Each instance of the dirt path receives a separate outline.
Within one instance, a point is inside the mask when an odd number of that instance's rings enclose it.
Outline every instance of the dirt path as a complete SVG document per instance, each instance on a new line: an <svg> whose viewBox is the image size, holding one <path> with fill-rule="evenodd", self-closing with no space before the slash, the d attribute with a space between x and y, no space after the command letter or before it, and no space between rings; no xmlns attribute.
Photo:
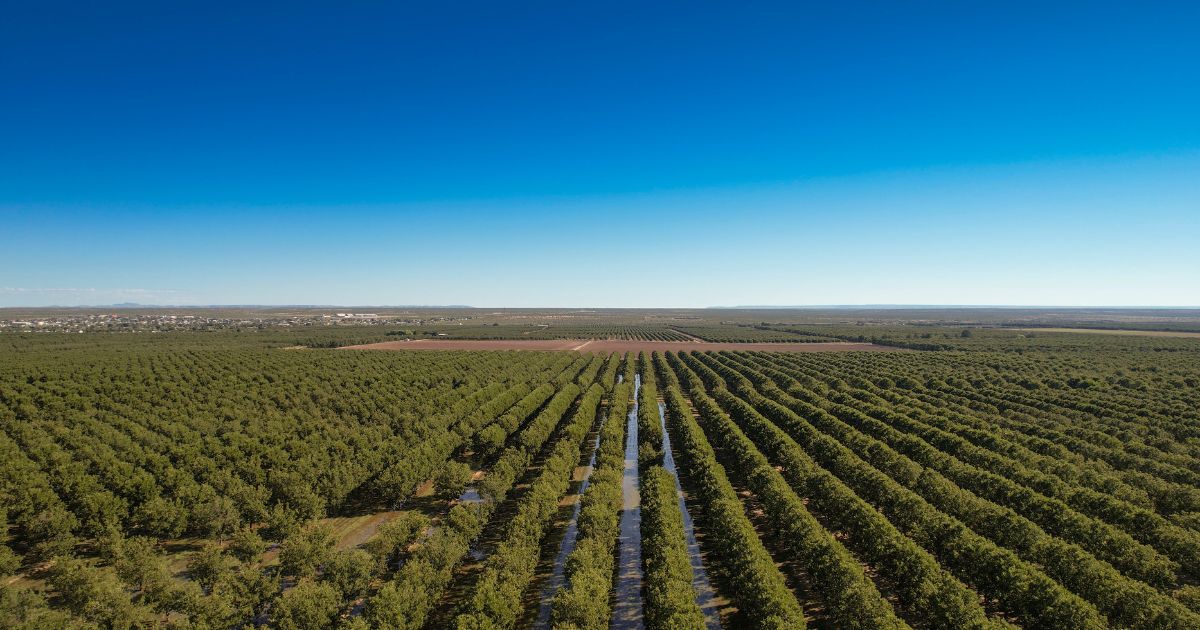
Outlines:
<svg viewBox="0 0 1200 630"><path fill-rule="evenodd" d="M695 342L699 342L704 343L704 340L678 329L669 327L670 330L683 336L687 337L690 341Z"/></svg>
<svg viewBox="0 0 1200 630"><path fill-rule="evenodd" d="M336 548L340 550L348 549L360 546L375 535L380 526L400 516L404 511L387 511L364 516L352 517L336 517L323 519L323 523L331 525L334 529L334 534L337 541Z"/></svg>
<svg viewBox="0 0 1200 630"><path fill-rule="evenodd" d="M866 343L837 342L803 343L786 343L680 342L623 340L537 340L523 339L501 340L423 339L406 341L392 341L342 347L341 350L506 350L610 352L669 351L722 351L815 352L837 352L860 351L890 352L907 351L903 349Z"/></svg>

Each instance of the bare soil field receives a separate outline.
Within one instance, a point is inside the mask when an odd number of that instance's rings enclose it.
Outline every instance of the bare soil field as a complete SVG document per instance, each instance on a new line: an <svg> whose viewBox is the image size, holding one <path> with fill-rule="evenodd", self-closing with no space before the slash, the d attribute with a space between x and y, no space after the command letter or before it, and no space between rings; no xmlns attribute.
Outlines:
<svg viewBox="0 0 1200 630"><path fill-rule="evenodd" d="M382 342L369 344L346 346L340 349L377 350L522 350L545 351L625 352L652 351L719 351L724 350L790 352L905 351L899 348L866 343L838 342L803 343L735 343L691 341L583 340L534 340L524 339L502 340L460 340L443 339L429 340L418 340Z"/></svg>
<svg viewBox="0 0 1200 630"><path fill-rule="evenodd" d="M1162 337L1173 338L1200 338L1200 332L1174 331L1158 331L1114 329L1068 328L1019 328L1013 329L1031 332L1078 333L1123 335L1130 336Z"/></svg>

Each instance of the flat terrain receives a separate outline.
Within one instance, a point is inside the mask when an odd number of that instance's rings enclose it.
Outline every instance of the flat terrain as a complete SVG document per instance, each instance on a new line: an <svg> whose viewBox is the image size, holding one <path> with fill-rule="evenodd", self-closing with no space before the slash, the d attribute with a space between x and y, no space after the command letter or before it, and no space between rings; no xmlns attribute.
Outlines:
<svg viewBox="0 0 1200 630"><path fill-rule="evenodd" d="M812 325L767 319L727 322L724 310L705 322L548 325L541 333L563 338L514 338L532 326L448 324L438 338L404 329L347 325L191 331L0 334L0 535L0 628L128 627L117 614L148 620L138 627L192 625L293 627L299 607L317 607L321 618L304 627L412 627L403 610L423 616L424 626L553 627L592 617L606 630L634 618L650 628L670 610L685 609L709 630L767 626L778 613L788 628L1047 628L1200 628L1200 443L1200 338L1017 330L1013 325L854 323ZM445 352L334 352L336 346ZM1082 321L1053 323L1060 330L1094 325Z"/></svg>
<svg viewBox="0 0 1200 630"><path fill-rule="evenodd" d="M868 343L840 342L793 343L747 343L690 341L683 342L628 340L536 340L518 339L504 340L422 339L406 341L394 341L347 346L341 349L392 350L521 350L554 351L618 352L659 351L665 352L708 351L830 352L867 351L895 352L902 349Z"/></svg>
<svg viewBox="0 0 1200 630"><path fill-rule="evenodd" d="M1200 332L1180 331L1163 331L1141 330L1082 328L1021 328L1013 329L1031 332L1078 333L1103 334L1173 338L1200 338Z"/></svg>

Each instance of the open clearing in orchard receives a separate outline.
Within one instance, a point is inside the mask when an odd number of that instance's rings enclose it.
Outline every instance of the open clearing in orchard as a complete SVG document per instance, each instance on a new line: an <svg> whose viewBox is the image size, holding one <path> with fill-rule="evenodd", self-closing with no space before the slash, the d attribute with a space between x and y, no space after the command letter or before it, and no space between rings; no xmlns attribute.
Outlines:
<svg viewBox="0 0 1200 630"><path fill-rule="evenodd" d="M628 340L582 340L578 339L538 340L522 339L488 340L442 339L432 340L422 340L394 341L348 346L342 349L391 350L520 350L553 351L620 352L658 351L665 352L710 351L828 352L869 351L895 352L903 349L867 343L841 342L793 343L748 343L691 341L683 342Z"/></svg>

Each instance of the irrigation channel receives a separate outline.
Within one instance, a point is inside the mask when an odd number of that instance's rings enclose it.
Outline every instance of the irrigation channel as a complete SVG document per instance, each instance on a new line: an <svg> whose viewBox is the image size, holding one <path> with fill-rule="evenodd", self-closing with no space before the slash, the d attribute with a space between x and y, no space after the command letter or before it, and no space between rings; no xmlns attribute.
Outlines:
<svg viewBox="0 0 1200 630"><path fill-rule="evenodd" d="M635 375L633 399L627 418L626 443L622 484L623 504L620 520L618 548L617 583L614 593L615 597L611 626L612 630L636 630L644 627L643 618L642 589L643 578L641 556L639 475L638 462L638 429L637 422L638 400L641 384L640 375Z"/></svg>
<svg viewBox="0 0 1200 630"><path fill-rule="evenodd" d="M642 572L638 451L638 404L641 385L641 375L635 375L633 398L628 415L622 483L623 506L621 512L618 548L617 583L613 594L614 604L611 626L612 630L639 630L644 627L642 590L643 576ZM657 402L662 434L663 467L673 476L683 521L687 549L693 573L692 585L697 595L697 602L704 614L706 627L710 630L721 630L719 603L704 566L691 515L688 510L678 476L669 434L665 425L665 404ZM606 417L602 415L588 445L590 456L575 494L576 498L555 558L552 571L541 586L538 613L532 628L539 630L550 629L554 595L565 586L565 562L578 543L578 519L581 508L580 498L587 490L600 446L600 434ZM464 503L481 501L475 482L471 482L458 499ZM485 555L474 544L471 549L472 558L478 561ZM618 375L618 382L623 382L623 375Z"/></svg>
<svg viewBox="0 0 1200 630"><path fill-rule="evenodd" d="M697 595L697 603L705 617L705 623L708 630L720 630L721 625L715 590L711 584L704 567L699 545L696 539L693 520L686 506L671 447L670 436L665 425L665 403L657 403L663 438L662 444L663 466L674 478L678 501L678 506L682 515L687 549L693 573L692 585Z"/></svg>
<svg viewBox="0 0 1200 630"><path fill-rule="evenodd" d="M458 500L459 504L468 504L481 502L482 498L478 491L478 481L472 481L463 491ZM474 562L482 562L486 557L479 542L475 541L470 544L468 551L468 557Z"/></svg>
<svg viewBox="0 0 1200 630"><path fill-rule="evenodd" d="M578 519L582 505L582 497L588 487L591 474L595 467L605 415L601 413L599 421L589 445L591 455L575 497L572 513L560 544L551 575L546 579L542 587L538 615L533 627L539 630L550 627L554 596L565 584L565 567L568 556L574 551L578 538Z"/></svg>

